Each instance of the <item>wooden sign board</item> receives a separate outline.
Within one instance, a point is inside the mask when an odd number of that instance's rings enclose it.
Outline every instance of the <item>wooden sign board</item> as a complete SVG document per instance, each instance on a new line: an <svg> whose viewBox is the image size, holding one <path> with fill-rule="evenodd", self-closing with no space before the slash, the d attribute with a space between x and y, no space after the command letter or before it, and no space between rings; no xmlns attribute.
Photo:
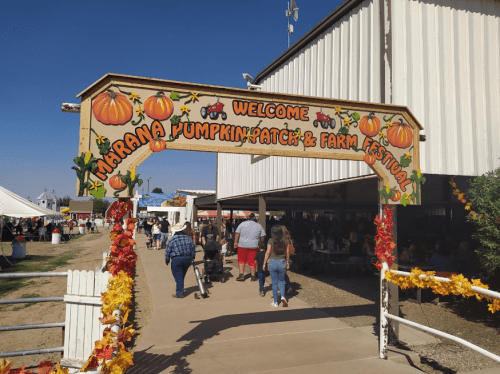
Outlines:
<svg viewBox="0 0 500 374"><path fill-rule="evenodd" d="M77 192L80 197L89 193L97 197L132 197L134 186L142 184L134 169L152 154L167 149L246 154L353 160L367 163L381 179L381 194L387 204L420 204L419 133L422 127L406 107L400 106L291 95L118 75L108 74L81 93L81 116L79 156L74 159L78 178Z"/></svg>

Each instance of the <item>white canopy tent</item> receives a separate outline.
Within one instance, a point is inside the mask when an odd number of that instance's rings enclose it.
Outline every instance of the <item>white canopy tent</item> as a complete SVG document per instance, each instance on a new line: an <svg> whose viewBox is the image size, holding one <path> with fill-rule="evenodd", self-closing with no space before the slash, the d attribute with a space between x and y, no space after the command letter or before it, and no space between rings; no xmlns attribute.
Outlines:
<svg viewBox="0 0 500 374"><path fill-rule="evenodd" d="M62 218L64 214L39 206L0 186L0 242L2 242L3 226L3 216L18 218L25 218L38 217L42 216L56 218ZM3 245L1 248L3 257L6 258L3 252ZM25 256L25 246L22 256ZM14 248L13 250L13 256L14 254Z"/></svg>
<svg viewBox="0 0 500 374"><path fill-rule="evenodd" d="M64 214L39 206L0 186L0 216L6 216L18 218L24 217L24 218L44 216L57 217L63 217Z"/></svg>

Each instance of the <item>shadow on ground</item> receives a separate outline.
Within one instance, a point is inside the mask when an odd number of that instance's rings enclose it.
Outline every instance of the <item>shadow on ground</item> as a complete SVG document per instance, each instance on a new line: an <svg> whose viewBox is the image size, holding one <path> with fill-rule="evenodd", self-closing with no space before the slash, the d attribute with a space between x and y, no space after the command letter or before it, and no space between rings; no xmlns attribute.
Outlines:
<svg viewBox="0 0 500 374"><path fill-rule="evenodd" d="M188 357L193 354L208 340L220 334L221 331L235 327L246 325L260 324L328 318L330 315L343 314L357 315L360 313L365 313L363 306L353 306L349 307L327 308L320 309L310 308L266 312L248 313L233 315L226 315L199 321L191 321L192 324L197 324L190 331L178 339L177 342L187 342L179 350L171 355L157 354L148 352L154 345L142 351L136 351L134 354L134 365L127 372L127 374L157 374L167 369L176 374L190 374L192 370L189 365Z"/></svg>

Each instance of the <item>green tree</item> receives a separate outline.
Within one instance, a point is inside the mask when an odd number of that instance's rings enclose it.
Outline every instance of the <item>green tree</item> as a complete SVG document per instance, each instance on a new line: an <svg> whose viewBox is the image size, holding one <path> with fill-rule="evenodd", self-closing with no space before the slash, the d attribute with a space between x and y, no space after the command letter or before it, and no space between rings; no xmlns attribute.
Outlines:
<svg viewBox="0 0 500 374"><path fill-rule="evenodd" d="M153 193L163 193L162 188L159 188L157 187L153 189L152 192Z"/></svg>
<svg viewBox="0 0 500 374"><path fill-rule="evenodd" d="M476 230L474 237L479 242L479 248L475 251L478 255L481 266L488 275L492 276L495 272L500 271L500 167L493 171L472 179L467 194L470 204L467 204L471 211L467 218L474 223Z"/></svg>
<svg viewBox="0 0 500 374"><path fill-rule="evenodd" d="M105 199L100 199L92 198L91 201L93 201L93 212L96 213L100 214L104 216L106 211L109 207L111 204L111 202L109 200Z"/></svg>
<svg viewBox="0 0 500 374"><path fill-rule="evenodd" d="M65 207L69 207L69 204L71 200L70 196L67 195L61 198L57 198L59 206Z"/></svg>

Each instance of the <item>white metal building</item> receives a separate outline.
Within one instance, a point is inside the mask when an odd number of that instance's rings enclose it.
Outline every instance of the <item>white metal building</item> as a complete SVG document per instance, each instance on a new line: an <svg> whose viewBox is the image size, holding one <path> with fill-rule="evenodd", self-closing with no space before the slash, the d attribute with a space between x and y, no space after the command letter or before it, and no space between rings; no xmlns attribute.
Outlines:
<svg viewBox="0 0 500 374"><path fill-rule="evenodd" d="M45 190L42 194L37 197L37 205L38 205L45 208L56 211L59 211L57 204L57 200L55 196L49 196Z"/></svg>
<svg viewBox="0 0 500 374"><path fill-rule="evenodd" d="M424 128L421 133L427 138L420 148L422 172L431 176L429 187L423 187L422 203L439 202L447 199L442 187L447 180L437 177L450 175L477 176L500 166L500 0L347 0L256 76L252 84L261 85L263 91L405 105L412 111ZM365 179L373 174L365 162L218 154L217 161L217 199L223 206L238 197L267 194L299 187L308 187L340 181ZM429 188L436 190L430 195Z"/></svg>

